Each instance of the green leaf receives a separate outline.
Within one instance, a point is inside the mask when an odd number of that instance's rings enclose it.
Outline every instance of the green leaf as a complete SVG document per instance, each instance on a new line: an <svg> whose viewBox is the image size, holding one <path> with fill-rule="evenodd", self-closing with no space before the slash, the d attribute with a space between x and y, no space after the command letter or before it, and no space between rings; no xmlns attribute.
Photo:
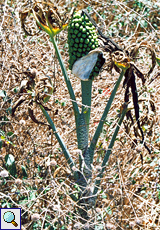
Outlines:
<svg viewBox="0 0 160 230"><path fill-rule="evenodd" d="M13 132L9 132L8 131L7 136L10 137L15 134Z"/></svg>
<svg viewBox="0 0 160 230"><path fill-rule="evenodd" d="M8 167L8 169L11 175L15 177L17 172L16 171L16 166L14 162L13 164Z"/></svg>
<svg viewBox="0 0 160 230"><path fill-rule="evenodd" d="M41 173L42 168L39 164L37 167L39 173L40 171Z"/></svg>
<svg viewBox="0 0 160 230"><path fill-rule="evenodd" d="M18 93L19 92L19 88L17 87L16 88L15 87L13 91L15 92L13 93Z"/></svg>
<svg viewBox="0 0 160 230"><path fill-rule="evenodd" d="M16 174L16 170L15 159L13 155L11 154L7 154L5 157L6 165L7 169L12 176L15 176Z"/></svg>
<svg viewBox="0 0 160 230"><path fill-rule="evenodd" d="M101 94L103 93L103 90L102 89L98 89L98 93Z"/></svg>
<svg viewBox="0 0 160 230"><path fill-rule="evenodd" d="M2 147L2 140L0 140L0 150Z"/></svg>
<svg viewBox="0 0 160 230"><path fill-rule="evenodd" d="M61 105L64 106L66 105L66 102L62 102Z"/></svg>
<svg viewBox="0 0 160 230"><path fill-rule="evenodd" d="M26 169L26 167L22 165L21 166L24 179L25 178L29 177L28 176Z"/></svg>
<svg viewBox="0 0 160 230"><path fill-rule="evenodd" d="M9 203L7 202L9 201L5 201L2 205L2 208L8 207L6 208L11 208L11 204Z"/></svg>
<svg viewBox="0 0 160 230"><path fill-rule="evenodd" d="M33 91L27 90L27 92L29 95L30 93L33 98L35 96L35 92Z"/></svg>
<svg viewBox="0 0 160 230"><path fill-rule="evenodd" d="M0 96L2 97L6 97L6 91L2 90L0 90Z"/></svg>
<svg viewBox="0 0 160 230"><path fill-rule="evenodd" d="M112 213L112 209L111 211L110 205L109 207L105 209L105 212L109 214L110 216Z"/></svg>
<svg viewBox="0 0 160 230"><path fill-rule="evenodd" d="M12 114L12 107L8 107L6 111L8 115L11 114ZM11 100L8 102L11 103Z"/></svg>
<svg viewBox="0 0 160 230"><path fill-rule="evenodd" d="M36 198L36 196L34 192L33 191L30 195L30 199L33 200L37 199Z"/></svg>
<svg viewBox="0 0 160 230"><path fill-rule="evenodd" d="M5 136L5 132L1 130L0 131L0 135Z"/></svg>
<svg viewBox="0 0 160 230"><path fill-rule="evenodd" d="M13 164L14 162L15 164L15 159L13 155L11 154L7 154L5 157L6 165L9 166Z"/></svg>

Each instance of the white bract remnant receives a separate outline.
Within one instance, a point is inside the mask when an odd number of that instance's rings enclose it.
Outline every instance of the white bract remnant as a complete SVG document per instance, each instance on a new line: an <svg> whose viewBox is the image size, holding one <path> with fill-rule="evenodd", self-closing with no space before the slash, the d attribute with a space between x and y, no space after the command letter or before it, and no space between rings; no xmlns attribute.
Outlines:
<svg viewBox="0 0 160 230"><path fill-rule="evenodd" d="M72 69L72 73L81 80L85 81L89 80L89 77L97 61L99 53L102 53L102 51L98 49L91 51L86 55L79 59L75 62Z"/></svg>

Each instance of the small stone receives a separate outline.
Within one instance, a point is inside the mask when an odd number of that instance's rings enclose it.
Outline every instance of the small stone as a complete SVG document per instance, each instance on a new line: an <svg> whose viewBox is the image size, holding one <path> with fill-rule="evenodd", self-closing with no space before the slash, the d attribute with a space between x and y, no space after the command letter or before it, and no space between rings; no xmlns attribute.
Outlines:
<svg viewBox="0 0 160 230"><path fill-rule="evenodd" d="M136 219L135 221L137 225L141 225L142 224L142 220L140 219Z"/></svg>
<svg viewBox="0 0 160 230"><path fill-rule="evenodd" d="M110 230L116 230L116 226L111 223L107 223L106 226L107 229Z"/></svg>
<svg viewBox="0 0 160 230"><path fill-rule="evenodd" d="M33 221L36 221L40 219L40 215L38 213L34 213L31 217L32 222Z"/></svg>
<svg viewBox="0 0 160 230"><path fill-rule="evenodd" d="M56 166L57 164L58 163L54 160L51 160L50 162L50 166Z"/></svg>
<svg viewBox="0 0 160 230"><path fill-rule="evenodd" d="M25 125L26 123L26 121L22 119L19 121L20 126L21 125Z"/></svg>
<svg viewBox="0 0 160 230"><path fill-rule="evenodd" d="M78 149L74 150L73 152L78 155L82 155L82 150Z"/></svg>
<svg viewBox="0 0 160 230"><path fill-rule="evenodd" d="M138 146L134 149L139 153L143 152L142 151L142 148L139 146Z"/></svg>
<svg viewBox="0 0 160 230"><path fill-rule="evenodd" d="M9 175L8 171L4 170L0 172L0 176L3 177L8 177Z"/></svg>
<svg viewBox="0 0 160 230"><path fill-rule="evenodd" d="M100 208L96 208L96 212L99 213L101 212L101 209Z"/></svg>
<svg viewBox="0 0 160 230"><path fill-rule="evenodd" d="M21 185L22 184L22 180L18 178L19 179L15 179L15 184L17 185Z"/></svg>
<svg viewBox="0 0 160 230"><path fill-rule="evenodd" d="M129 224L129 226L133 228L136 224L134 221L130 221Z"/></svg>
<svg viewBox="0 0 160 230"><path fill-rule="evenodd" d="M72 169L74 172L78 170L77 169L74 165L72 168Z"/></svg>

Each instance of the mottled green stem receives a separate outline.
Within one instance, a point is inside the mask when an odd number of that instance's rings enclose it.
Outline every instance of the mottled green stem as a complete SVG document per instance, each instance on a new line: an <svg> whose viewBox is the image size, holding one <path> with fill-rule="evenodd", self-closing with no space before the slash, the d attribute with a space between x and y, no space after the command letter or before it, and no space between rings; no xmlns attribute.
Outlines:
<svg viewBox="0 0 160 230"><path fill-rule="evenodd" d="M90 155L88 151L87 150L88 146L88 142L89 126L90 120L91 102L92 84L92 80L87 80L89 81L81 81L82 99L82 109L81 114L79 114L77 121L77 134L78 148L82 150L83 158L82 160L81 156L79 156L80 166L80 170L83 170L84 173L86 178L90 178L92 174L91 173ZM82 167L82 162L84 159L84 163ZM83 169L82 168L83 166Z"/></svg>
<svg viewBox="0 0 160 230"><path fill-rule="evenodd" d="M109 99L107 104L100 121L93 137L89 148L90 156L91 160L91 164L93 162L94 150L95 150L98 139L102 131L103 126L107 116L110 108L115 96L121 81L125 73L125 69L124 71L123 69L119 77L119 78L116 83Z"/></svg>
<svg viewBox="0 0 160 230"><path fill-rule="evenodd" d="M91 101L92 85L92 80L87 80L89 81L81 81L82 98L82 112L84 115L87 127L88 133L89 131L90 115L91 107Z"/></svg>
<svg viewBox="0 0 160 230"><path fill-rule="evenodd" d="M48 113L44 108L43 106L39 104L40 107L43 113L52 129L59 143L61 148L68 163L73 173L72 167L75 166L74 163L74 162L64 142L61 137L57 131L55 126L51 118ZM78 179L78 175L77 172L74 171L75 180L76 179Z"/></svg>
<svg viewBox="0 0 160 230"><path fill-rule="evenodd" d="M94 192L93 190L93 195L97 194L101 180L103 176L103 172L104 172L106 168L106 164L108 160L112 150L117 135L121 125L123 121L125 115L127 111L127 108L128 104L124 104L123 110L120 118L116 127L113 135L111 139L110 143L108 147L108 149L103 160L101 167L102 168L100 173L98 174L97 178L99 178L95 181Z"/></svg>
<svg viewBox="0 0 160 230"><path fill-rule="evenodd" d="M50 37L55 49L56 54L60 65L61 67L64 78L69 92L71 100L72 100L73 107L75 115L75 117L76 119L79 113L79 110L76 100L74 92L69 78L65 67L64 64L64 63L58 48L57 45L57 44L54 37Z"/></svg>
<svg viewBox="0 0 160 230"><path fill-rule="evenodd" d="M43 26L43 25L39 20L36 15L34 10L33 9L33 14L35 18L37 23L42 29L43 30L47 33L49 34L52 44L53 43L58 60L63 73L66 84L70 95L70 99L71 98L74 111L75 116L75 120L76 120L79 113L79 109L77 104L74 92L69 78L67 72L62 58L58 48L57 44L55 40L55 34L53 30L52 31L52 26L49 21L47 15L46 16L47 24L48 24L47 26ZM49 29L48 27L49 25Z"/></svg>

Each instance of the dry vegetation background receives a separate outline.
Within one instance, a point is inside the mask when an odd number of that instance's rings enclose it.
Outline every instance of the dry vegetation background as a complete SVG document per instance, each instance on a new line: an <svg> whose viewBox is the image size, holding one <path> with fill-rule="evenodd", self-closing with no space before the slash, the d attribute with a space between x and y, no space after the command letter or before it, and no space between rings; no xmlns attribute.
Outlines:
<svg viewBox="0 0 160 230"><path fill-rule="evenodd" d="M70 170L57 141L52 132L47 126L34 123L30 118L28 112L28 106L30 98L27 92L19 92L22 81L28 79L27 69L36 70L39 77L49 75L54 83L54 92L47 106L51 109L50 114L59 132L66 144L78 167L78 157L76 139L76 133L72 106L62 73L55 56L54 48L47 34L40 32L34 37L26 36L21 27L19 12L29 5L32 1L1 0L0 35L1 50L0 71L0 130L1 134L0 151L0 207L20 207L22 211L22 229L83 229L76 213L76 205L67 194L76 189ZM147 80L145 86L142 86L141 81L137 78L138 92L142 100L140 117L145 135L145 141L152 150L151 156L135 139L133 129L127 134L123 124L121 128L102 181L95 210L90 214L92 219L97 223L97 229L160 229L160 126L159 122L160 118L160 69L157 65L151 75ZM96 12L93 16L97 23L102 26L103 31L121 46L125 47L143 41L148 42L155 50L160 58L160 4L153 0L149 1L102 1L85 1L79 0L77 10L92 6ZM90 139L96 128L110 94L119 75L115 71L107 72L107 66L93 82L90 133ZM120 107L124 101L124 90L121 83L99 140L94 159L93 172L95 178L98 172L98 168L101 164L110 139L113 133ZM67 29L57 36L57 41L78 102L81 108L81 95L80 80L75 78L68 69ZM147 49L142 49L137 60L137 66L146 74L152 63ZM60 12L64 9L68 10L75 4L70 1L59 1L57 5ZM37 106L32 105L37 119L46 123L43 114ZM16 110L13 117L10 113L11 108L19 99L23 95L24 101ZM151 100L155 103L156 113L148 110ZM141 162L140 152L143 156L143 166ZM10 174L5 175L4 169Z"/></svg>

